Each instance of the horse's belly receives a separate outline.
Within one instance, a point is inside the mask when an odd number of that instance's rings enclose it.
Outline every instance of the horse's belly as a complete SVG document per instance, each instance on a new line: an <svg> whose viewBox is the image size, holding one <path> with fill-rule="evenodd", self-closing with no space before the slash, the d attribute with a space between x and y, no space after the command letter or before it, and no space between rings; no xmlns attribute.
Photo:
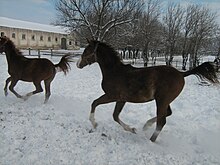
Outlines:
<svg viewBox="0 0 220 165"><path fill-rule="evenodd" d="M131 92L132 91L128 92L125 94L121 94L121 98L125 99L124 100L124 101L136 103L142 103L147 102L153 100L154 100L154 91L143 91Z"/></svg>
<svg viewBox="0 0 220 165"><path fill-rule="evenodd" d="M154 100L154 97L153 97L139 96L141 97L137 97L133 98L135 97L129 98L128 97L127 102L138 103L142 103Z"/></svg>
<svg viewBox="0 0 220 165"><path fill-rule="evenodd" d="M119 101L131 102L136 103L142 103L154 100L155 90L154 85L151 83L137 81L139 82L130 82L118 81L117 83L113 83L113 82L109 80L110 81L103 81L102 84L102 88L105 93L110 97L115 99Z"/></svg>
<svg viewBox="0 0 220 165"><path fill-rule="evenodd" d="M22 81L29 82L33 82L32 78L21 78Z"/></svg>

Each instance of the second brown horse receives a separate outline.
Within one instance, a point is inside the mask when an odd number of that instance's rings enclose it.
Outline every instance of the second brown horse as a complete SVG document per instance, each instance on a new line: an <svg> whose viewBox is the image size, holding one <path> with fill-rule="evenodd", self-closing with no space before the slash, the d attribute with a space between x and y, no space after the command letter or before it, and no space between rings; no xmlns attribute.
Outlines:
<svg viewBox="0 0 220 165"><path fill-rule="evenodd" d="M185 72L181 72L174 68L169 66L160 66L141 68L136 68L129 65L124 65L120 60L118 56L116 51L110 46L102 42L96 41L89 41L89 45L85 49L81 57L77 63L78 68L82 68L86 66L95 62L98 62L103 76L102 84L102 88L105 94L95 100L92 104L90 116L90 120L94 128L96 128L97 124L94 117L95 109L98 105L112 102L116 102L116 103L113 115L114 120L120 124L125 130L130 132L135 133L135 128L131 128L131 127L120 120L119 115L126 102L138 103L142 103L150 101L155 99L157 108L157 116L147 121L144 127L144 129L156 122L156 129L150 139L150 140L154 142L158 136L163 127L166 123L166 117L171 115L172 113L170 106L170 103L179 95L182 90L184 86L184 77L188 76L193 74L198 76L203 79L205 79L213 83L219 83L215 71L215 69L212 63L206 62L195 68L189 71Z"/></svg>

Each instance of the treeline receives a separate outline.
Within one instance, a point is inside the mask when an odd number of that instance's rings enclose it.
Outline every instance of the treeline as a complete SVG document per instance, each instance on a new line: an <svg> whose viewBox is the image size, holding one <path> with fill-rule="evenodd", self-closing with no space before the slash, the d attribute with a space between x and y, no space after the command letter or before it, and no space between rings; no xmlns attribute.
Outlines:
<svg viewBox="0 0 220 165"><path fill-rule="evenodd" d="M140 51L142 52L145 65L147 66L150 56L161 55L165 56L167 66L168 65L172 65L174 55L182 55L182 69L186 69L186 64L189 59L190 67L196 67L199 63L200 55L211 55L220 56L220 33L219 26L216 21L217 16L218 15L205 6L194 4L189 4L185 6L181 6L181 4L172 3L166 4L160 0L86 0L82 1L78 0L61 0L57 2L56 7L58 14L56 25L64 26L77 33L81 40L82 45L85 38L90 38L102 41L105 41L115 46L115 48L124 51L128 48L136 54Z"/></svg>

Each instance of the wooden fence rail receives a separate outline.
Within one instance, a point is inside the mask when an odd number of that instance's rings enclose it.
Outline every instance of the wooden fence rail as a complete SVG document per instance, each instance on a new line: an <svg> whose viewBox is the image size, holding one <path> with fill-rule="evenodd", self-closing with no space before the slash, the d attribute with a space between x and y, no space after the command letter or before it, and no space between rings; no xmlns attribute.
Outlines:
<svg viewBox="0 0 220 165"><path fill-rule="evenodd" d="M79 56L83 53L79 51L55 50L52 49L48 50L34 50L30 48L28 50L24 50L22 51L25 56L36 56L39 58L40 58L44 55L46 56L50 56L51 58L54 56L62 56L68 53L75 57ZM144 66L144 62L142 56L140 55L135 58L131 59L132 58L127 58L123 59L123 62L129 64L127 63L134 65ZM150 58L150 60L148 62L148 66L166 65L165 58L166 57L161 56L154 58ZM174 58L175 58L172 63L172 66L178 69L182 69L182 59L181 57L177 58L176 59L176 55ZM189 62L188 60L186 68L189 69ZM200 63L204 62L203 61L203 58L201 58ZM207 61L206 59L205 61Z"/></svg>
<svg viewBox="0 0 220 165"><path fill-rule="evenodd" d="M66 51L60 51L51 49L49 50L43 50L37 49L39 50L34 50L30 48L29 47L28 52L25 51L22 53L26 56L38 56L36 57L41 58L42 55L45 55L53 57L54 56L62 56L66 54L70 54L74 56L78 56L82 54L78 52Z"/></svg>

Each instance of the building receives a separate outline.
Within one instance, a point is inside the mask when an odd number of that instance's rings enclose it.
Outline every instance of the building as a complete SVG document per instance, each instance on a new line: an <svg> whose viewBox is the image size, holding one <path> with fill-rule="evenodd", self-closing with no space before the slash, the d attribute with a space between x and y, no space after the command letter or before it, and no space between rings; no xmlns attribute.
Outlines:
<svg viewBox="0 0 220 165"><path fill-rule="evenodd" d="M34 49L78 49L78 45L76 39L76 37L74 33L70 33L66 30L63 28L51 25L48 25L31 22L23 21L4 17L0 17L0 35L9 37L15 44L17 48L21 49L25 49L29 48Z"/></svg>

